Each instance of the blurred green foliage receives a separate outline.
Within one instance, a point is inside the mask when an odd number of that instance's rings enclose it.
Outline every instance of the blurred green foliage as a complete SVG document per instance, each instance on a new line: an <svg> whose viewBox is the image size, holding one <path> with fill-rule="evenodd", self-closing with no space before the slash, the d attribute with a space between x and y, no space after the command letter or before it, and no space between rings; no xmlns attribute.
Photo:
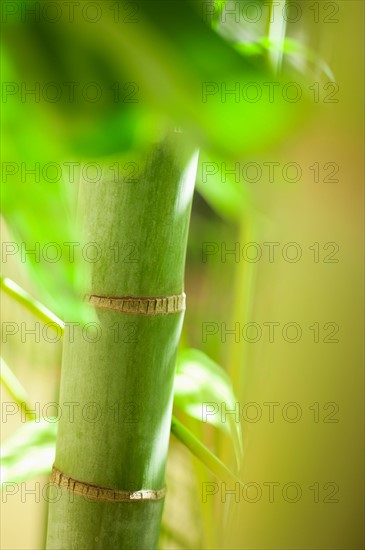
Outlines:
<svg viewBox="0 0 365 550"><path fill-rule="evenodd" d="M247 222L254 209L246 187L228 175L223 185L219 174L211 176L208 184L202 176L204 163L233 162L264 150L283 139L306 114L306 110L288 102L279 94L273 103L267 94L258 101L237 100L229 91L252 84L268 91L270 83L302 82L304 77L295 68L307 61L329 75L329 68L295 39L283 39L285 24L276 38L269 24L269 2L257 1L266 16L256 25L223 25L220 19L226 3L182 0L123 2L119 1L94 3L100 10L100 18L94 22L92 11L86 17L81 4L70 14L62 0L57 0L62 16L54 23L42 15L42 2L17 0L4 14L2 42L3 92L3 168L2 202L3 214L15 243L39 243L40 248L52 241L62 247L62 259L54 263L30 255L31 276L45 304L63 319L80 320L84 314L79 300L85 268L81 261L70 261L68 243L80 241L76 218L77 191L83 163L95 162L102 166L141 158L147 145L172 128L183 133L201 150L196 188L210 208L197 201L198 214L192 226L206 235L218 235L221 227L212 229L212 222L218 224L213 212L229 226L225 230L232 238L237 227ZM175 391L175 407L192 418L192 432L201 418L201 402L226 402L233 410L236 399L231 381L225 371L199 350L185 349L179 355ZM27 422L5 445L3 451L4 480L17 481L48 471L52 464L57 424ZM231 439L239 468L242 457L242 426L228 415L228 423L219 422L219 415L211 415L206 419ZM285 69L278 74L273 60L283 56ZM50 177L54 165L62 166L62 177ZM254 2L240 0L241 7ZM220 272L213 277L222 283ZM37 176L26 173L33 168ZM41 169L48 164L50 173ZM201 435L201 425L194 434Z"/></svg>
<svg viewBox="0 0 365 550"><path fill-rule="evenodd" d="M7 3L4 9L2 44L4 133L2 202L3 214L16 242L39 243L41 251L45 243L54 242L61 246L62 256L59 262L35 261L35 256L29 255L34 278L47 304L58 314L67 318L81 318L83 314L77 299L85 275L80 261L69 261L68 243L80 240L74 216L82 162L110 163L142 154L145 147L171 127L180 128L202 149L202 158L235 158L256 151L281 138L297 119L299 110L279 96L273 104L266 93L258 102L236 100L233 94L228 94L226 100L222 93L251 83L266 90L273 77L268 56L269 46L254 48L263 38L263 27L250 25L250 36L228 42L229 33L224 25L213 25L224 37L210 27L211 13L218 14L225 4L182 0L95 3L96 9L85 11L82 4L70 8L58 0L58 11L44 11L45 4L30 0ZM230 181L225 186L201 184L198 179L198 189L213 208L228 218L237 218L245 198L241 188ZM61 177L57 177L57 165L62 168ZM36 176L29 174L26 170L35 170Z"/></svg>

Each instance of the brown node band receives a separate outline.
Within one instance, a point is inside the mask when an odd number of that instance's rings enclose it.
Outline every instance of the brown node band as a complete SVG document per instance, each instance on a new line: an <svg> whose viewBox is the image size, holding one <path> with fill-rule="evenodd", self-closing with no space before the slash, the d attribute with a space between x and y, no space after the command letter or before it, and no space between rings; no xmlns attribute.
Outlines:
<svg viewBox="0 0 365 550"><path fill-rule="evenodd" d="M85 298L88 303L94 307L99 308L117 311L121 313L135 315L163 315L179 313L185 310L186 295L183 292L181 295L177 295L161 297L139 297L127 296L117 297L109 296L111 297L92 295L86 295Z"/></svg>
<svg viewBox="0 0 365 550"><path fill-rule="evenodd" d="M146 489L135 491L114 490L112 488L100 486L96 484L88 483L77 480L63 473L53 465L50 482L61 488L79 496L83 496L89 500L105 501L119 503L124 502L155 501L163 499L166 493L166 489L154 490Z"/></svg>

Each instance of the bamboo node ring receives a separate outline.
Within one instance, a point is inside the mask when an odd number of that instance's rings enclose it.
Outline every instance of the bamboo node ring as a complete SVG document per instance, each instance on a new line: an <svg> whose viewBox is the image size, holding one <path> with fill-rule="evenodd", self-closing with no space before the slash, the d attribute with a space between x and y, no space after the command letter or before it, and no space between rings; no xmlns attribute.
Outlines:
<svg viewBox="0 0 365 550"><path fill-rule="evenodd" d="M145 489L134 491L116 490L111 488L77 480L67 475L54 466L53 467L50 479L51 483L71 493L86 497L89 500L93 500L120 503L123 502L131 502L154 501L164 499L166 492L165 488L157 490Z"/></svg>
<svg viewBox="0 0 365 550"><path fill-rule="evenodd" d="M148 316L173 314L185 311L186 297L185 293L178 295L155 297L118 296L109 296L85 295L85 300L91 305L97 308L113 310L126 314L135 315L143 315Z"/></svg>

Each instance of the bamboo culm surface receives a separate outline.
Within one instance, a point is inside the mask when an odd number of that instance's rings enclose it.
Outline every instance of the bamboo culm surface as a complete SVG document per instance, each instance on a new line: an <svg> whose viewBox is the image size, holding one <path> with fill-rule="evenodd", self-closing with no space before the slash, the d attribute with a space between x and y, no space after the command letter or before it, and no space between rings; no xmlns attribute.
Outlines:
<svg viewBox="0 0 365 550"><path fill-rule="evenodd" d="M59 422L55 461L50 496L47 544L48 550L93 549L152 549L157 547L164 500L165 470L170 432L175 362L184 314L183 285L186 247L198 152L184 140L183 134L171 132L165 138L151 146L140 169L140 177L133 183L121 181L80 182L78 213L85 243L96 243L101 253L99 258L93 262L84 286L86 298L96 317L85 333L84 327L66 323L64 342L60 397L61 416ZM115 261L115 246L131 249L126 259Z"/></svg>

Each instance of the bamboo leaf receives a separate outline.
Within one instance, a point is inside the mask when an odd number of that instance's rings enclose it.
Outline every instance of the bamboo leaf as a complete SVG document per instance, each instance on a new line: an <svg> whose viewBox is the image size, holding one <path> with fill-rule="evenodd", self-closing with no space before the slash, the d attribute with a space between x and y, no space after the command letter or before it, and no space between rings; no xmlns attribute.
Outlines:
<svg viewBox="0 0 365 550"><path fill-rule="evenodd" d="M56 315L39 301L34 298L15 282L11 278L0 276L0 285L2 290L22 305L44 323L54 323L63 333L64 327L64 322Z"/></svg>
<svg viewBox="0 0 365 550"><path fill-rule="evenodd" d="M310 74L317 77L320 76L322 80L329 81L334 81L337 79L326 61L318 55L318 53L301 42L293 38L273 39L264 36L253 42L239 42L231 44L237 51L247 56L260 55L266 53L274 59L273 63L277 62L281 63L281 57L287 65L305 67L306 72L308 79Z"/></svg>
<svg viewBox="0 0 365 550"><path fill-rule="evenodd" d="M235 414L228 414L223 417L217 412L224 407L228 411L234 410L237 402L230 378L223 369L202 352L196 349L185 349L178 356L177 366L174 389L174 404L187 414L198 420L209 423L228 434L234 446L238 470L240 468L243 452L243 448L241 428L241 423L236 421Z"/></svg>
<svg viewBox="0 0 365 550"><path fill-rule="evenodd" d="M30 408L27 403L28 399L27 392L18 379L15 374L1 357L0 360L1 364L0 375L1 382L15 402L18 403L21 408L26 419L30 420L34 420L34 413L28 412Z"/></svg>
<svg viewBox="0 0 365 550"><path fill-rule="evenodd" d="M38 421L27 422L12 435L2 446L1 459L1 477L2 483L9 482L21 482L36 476L46 474L50 471L54 460L57 426L54 417L49 417L51 418Z"/></svg>
<svg viewBox="0 0 365 550"><path fill-rule="evenodd" d="M1 382L13 399L19 404L23 402L26 403L28 397L25 389L20 382L16 376L1 356L0 360L1 362L1 372L0 376Z"/></svg>
<svg viewBox="0 0 365 550"><path fill-rule="evenodd" d="M21 482L39 475L48 474L51 470L54 461L57 430L57 422L51 417L46 420L29 422L16 431L2 446L1 459L1 482ZM210 471L222 481L243 483L232 472L179 421L173 415L171 426L171 431L177 439L189 449Z"/></svg>
<svg viewBox="0 0 365 550"><path fill-rule="evenodd" d="M199 157L196 184L196 189L205 200L221 217L230 221L238 221L242 216L243 209L249 204L249 194L245 185L243 182L237 182L235 178L228 174L223 176L222 172L226 169L230 170L234 170L236 164L224 162L220 159L209 155L203 151Z"/></svg>
<svg viewBox="0 0 365 550"><path fill-rule="evenodd" d="M230 90L238 83L243 84L253 82L262 86L271 77L266 68L265 54L254 57L243 55L209 27L210 17L186 0L138 2L135 25L123 20L124 2L115 2L112 9L103 9L100 19L91 25L81 15L81 9L76 9L73 24L62 19L51 24L44 20L36 22L29 18L25 24L16 14L4 27L7 61L7 80L15 82L25 81L41 83L41 97L45 86L50 82L56 83L60 97L58 101L47 101L19 106L20 89L7 93L7 108L11 119L5 128L13 128L17 117L21 118L24 127L33 124L36 115L41 141L33 141L47 152L50 146L46 139L52 130L54 145L61 146L62 152L71 151L78 157L112 154L130 149L140 141L148 142L159 127L157 120L162 118L176 121L202 146L232 155L253 149L277 139L280 129L287 125L286 117L288 105L283 101L278 102L274 109L269 101L263 98L258 105L249 101L221 101L221 91L226 88ZM100 96L97 101L86 101L82 93L84 84L95 83ZM79 84L74 100L70 100L69 89L62 85L68 82Z"/></svg>
<svg viewBox="0 0 365 550"><path fill-rule="evenodd" d="M189 430L174 416L172 418L171 431L199 460L219 479L228 483L239 483L243 485L242 481L232 472L227 467L227 466L206 447L202 444L198 438Z"/></svg>

